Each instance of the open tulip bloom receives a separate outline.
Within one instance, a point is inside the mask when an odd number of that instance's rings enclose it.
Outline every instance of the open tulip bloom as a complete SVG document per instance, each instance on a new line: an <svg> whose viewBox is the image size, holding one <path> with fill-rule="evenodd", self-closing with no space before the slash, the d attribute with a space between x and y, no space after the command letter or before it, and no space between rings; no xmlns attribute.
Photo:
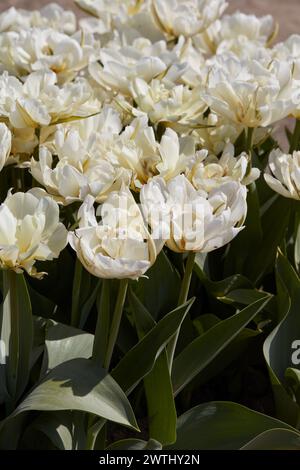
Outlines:
<svg viewBox="0 0 300 470"><path fill-rule="evenodd" d="M74 0L81 12L80 16L53 3L32 12L12 7L0 13L0 449L30 447L77 450L152 449L299 449L300 383L299 363L300 241L300 37L297 33L282 42L275 42L278 26L271 14L260 18L240 12L225 14L226 0ZM117 426L143 431L142 439ZM205 396L212 396L212 403L203 403ZM247 402L253 410L240 405Z"/></svg>

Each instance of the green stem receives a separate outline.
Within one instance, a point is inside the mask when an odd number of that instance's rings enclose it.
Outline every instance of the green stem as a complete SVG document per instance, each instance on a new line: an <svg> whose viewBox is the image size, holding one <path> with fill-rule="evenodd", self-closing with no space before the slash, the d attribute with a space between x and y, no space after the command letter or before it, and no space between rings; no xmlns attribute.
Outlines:
<svg viewBox="0 0 300 470"><path fill-rule="evenodd" d="M290 145L289 153L293 153L295 151L299 149L300 133L300 120L298 119L296 119L295 127L294 130Z"/></svg>
<svg viewBox="0 0 300 470"><path fill-rule="evenodd" d="M3 270L3 311L7 313L6 321L7 321L6 325L2 325L2 329L7 328L11 332L10 336L9 351L9 392L11 397L15 397L16 393L18 376L19 354L19 345L20 341L19 332L19 320L20 322L19 314L18 297L17 293L16 278L17 274L11 270Z"/></svg>
<svg viewBox="0 0 300 470"><path fill-rule="evenodd" d="M120 281L118 294L114 311L112 321L108 343L107 349L104 361L104 368L109 370L111 360L113 352L118 335L124 306L128 287L128 279L124 279Z"/></svg>
<svg viewBox="0 0 300 470"><path fill-rule="evenodd" d="M248 128L247 134L246 145L246 152L250 154L251 155L252 148L253 146L253 142L254 128Z"/></svg>
<svg viewBox="0 0 300 470"><path fill-rule="evenodd" d="M107 279L102 279L101 291L97 298L97 320L94 339L93 348L93 352L92 357L96 364L100 363L103 368L108 343L110 328L110 284L111 280Z"/></svg>
<svg viewBox="0 0 300 470"><path fill-rule="evenodd" d="M179 307L187 301L193 270L194 265L195 261L196 253L192 252L189 252L187 260L186 265L185 271L181 286L178 302ZM173 336L168 345L167 350L168 356L169 368L170 374L171 372L177 343L179 335L179 330L174 336Z"/></svg>
<svg viewBox="0 0 300 470"><path fill-rule="evenodd" d="M71 323L71 326L79 328L80 318L80 300L81 286L83 271L83 267L81 263L77 257L76 259L75 266L75 270L73 282L72 299Z"/></svg>

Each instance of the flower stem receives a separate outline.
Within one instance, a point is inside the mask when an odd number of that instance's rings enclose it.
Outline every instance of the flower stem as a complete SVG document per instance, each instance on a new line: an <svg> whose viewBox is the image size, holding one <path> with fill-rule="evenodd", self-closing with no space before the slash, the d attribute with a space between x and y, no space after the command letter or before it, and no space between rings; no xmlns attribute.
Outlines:
<svg viewBox="0 0 300 470"><path fill-rule="evenodd" d="M250 154L251 157L252 146L253 148L253 142L254 128L248 128L247 134L246 145L246 152Z"/></svg>
<svg viewBox="0 0 300 470"><path fill-rule="evenodd" d="M188 298L188 295L194 266L196 253L192 252L189 252L187 260L186 265L185 271L181 286L178 302L178 306L180 306L186 302ZM171 374L176 347L179 335L179 330L177 332L170 341L167 350L168 354L169 370Z"/></svg>
<svg viewBox="0 0 300 470"><path fill-rule="evenodd" d="M124 306L128 287L128 279L124 279L120 281L118 294L114 311L112 321L111 328L106 354L104 360L104 368L108 370L109 369L112 356L115 345L118 335Z"/></svg>
<svg viewBox="0 0 300 470"><path fill-rule="evenodd" d="M295 127L294 130L291 141L290 146L289 153L291 154L295 151L299 149L300 133L300 120L298 119L296 119Z"/></svg>

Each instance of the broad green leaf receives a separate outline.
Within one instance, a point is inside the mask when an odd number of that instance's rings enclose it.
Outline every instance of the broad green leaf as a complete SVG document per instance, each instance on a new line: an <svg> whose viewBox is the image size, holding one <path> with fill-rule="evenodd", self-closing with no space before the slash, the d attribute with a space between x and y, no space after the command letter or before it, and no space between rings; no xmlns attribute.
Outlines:
<svg viewBox="0 0 300 470"><path fill-rule="evenodd" d="M237 303L243 305L250 305L250 304L255 302L260 299L265 298L268 292L252 289L237 289L229 292L226 296L218 298L221 300L226 303Z"/></svg>
<svg viewBox="0 0 300 470"><path fill-rule="evenodd" d="M42 369L42 373L44 373L63 363L73 359L82 358L89 359L92 355L93 343L94 339L93 335L67 325L57 323L52 320L48 320L46 329L45 348L44 359Z"/></svg>
<svg viewBox="0 0 300 470"><path fill-rule="evenodd" d="M227 297L230 292L239 289L252 289L253 287L252 283L245 277L241 275L237 274L220 281L212 281L208 278L203 269L201 265L201 259L197 254L196 261L194 267L194 271L207 291L217 299Z"/></svg>
<svg viewBox="0 0 300 470"><path fill-rule="evenodd" d="M163 314L173 308L174 305L177 305L179 292L180 288L181 280L179 275L170 262L165 252L163 250L159 255L154 265L147 272L147 278L140 278L139 281L132 286L136 294L141 302L156 320Z"/></svg>
<svg viewBox="0 0 300 470"><path fill-rule="evenodd" d="M106 450L112 451L137 450L160 450L163 448L162 447L161 443L153 439L151 439L148 441L149 442L137 439L123 439L125 440L118 441L108 446Z"/></svg>
<svg viewBox="0 0 300 470"><path fill-rule="evenodd" d="M3 270L3 302L0 312L0 349L2 378L0 375L0 398L7 400L6 389L9 395L9 400L13 403L21 396L27 384L29 375L31 354L33 343L33 323L31 306L25 279L22 274L17 274L11 270Z"/></svg>
<svg viewBox="0 0 300 470"><path fill-rule="evenodd" d="M257 336L261 334L258 330L252 330L248 328L244 328L224 349L221 354L215 357L194 379L189 385L189 386L193 388L193 386L199 387L218 375L223 373L226 368L234 361L242 357Z"/></svg>
<svg viewBox="0 0 300 470"><path fill-rule="evenodd" d="M111 375L128 395L135 387L152 369L156 360L167 344L172 336L177 332L195 299L190 299L188 302L174 310L161 319L153 329L148 333L123 357L119 363L113 370Z"/></svg>
<svg viewBox="0 0 300 470"><path fill-rule="evenodd" d="M252 280L256 283L260 281L264 274L268 273L271 269L276 256L277 249L283 238L288 224L290 213L290 202L285 198L277 196L262 216L263 235L263 239L261 244L251 247L251 255L248 256L246 274Z"/></svg>
<svg viewBox="0 0 300 470"><path fill-rule="evenodd" d="M265 358L269 368L278 418L285 420L293 425L297 424L299 413L299 408L289 395L282 385L285 379L285 373L287 368L293 368L292 357L294 351L292 348L294 341L299 339L300 331L300 318L299 314L300 296L300 280L296 273L285 257L280 253L278 253L276 267L279 316L282 320L272 332L265 341L263 349Z"/></svg>
<svg viewBox="0 0 300 470"><path fill-rule="evenodd" d="M292 368L287 368L285 373L285 377L288 388L291 390L296 400L298 405L300 405L300 370L299 370ZM299 355L299 352L300 342L298 341L297 342L298 348L298 352L296 351L295 350L295 354L298 359Z"/></svg>
<svg viewBox="0 0 300 470"><path fill-rule="evenodd" d="M177 394L219 354L247 325L268 303L270 296L267 296L257 301L231 317L217 324L201 336L197 338L186 347L175 359L173 369L172 377L174 393Z"/></svg>
<svg viewBox="0 0 300 470"><path fill-rule="evenodd" d="M76 410L94 414L98 416L138 430L137 424L130 404L124 393L114 379L105 371L88 359L74 359L67 362L62 363L50 371L47 375L31 392L10 416L8 419L12 419L19 414L28 411L43 411Z"/></svg>
<svg viewBox="0 0 300 470"><path fill-rule="evenodd" d="M96 299L97 294L100 282L95 280L91 274L86 271L78 259L76 259L72 293L72 306L71 325L74 327L82 327L85 323L88 315ZM85 305L85 310L83 313L83 308Z"/></svg>
<svg viewBox="0 0 300 470"><path fill-rule="evenodd" d="M147 403L148 413L149 436L163 444L170 444L176 440L176 431L177 415L173 396L173 392L169 370L166 350L164 350L157 359L153 368L149 374L144 377L144 385ZM156 322L131 290L129 299L130 298L131 309L133 313L138 334L140 340L150 331L156 326Z"/></svg>
<svg viewBox="0 0 300 470"><path fill-rule="evenodd" d="M93 358L100 364L104 364L105 356L107 349L109 337L111 320L110 305L110 296L111 292L110 287L110 280L103 280L101 290L98 295L97 302L97 320L95 338L98 340L94 341L93 352Z"/></svg>
<svg viewBox="0 0 300 470"><path fill-rule="evenodd" d="M176 443L168 447L169 449L184 450L236 450L247 444L252 439L263 432L274 428L287 429L293 431L295 430L283 422L260 413L251 410L239 404L228 402L211 402L196 406L179 417L177 428L177 439Z"/></svg>
<svg viewBox="0 0 300 470"><path fill-rule="evenodd" d="M272 429L265 431L253 439L242 447L241 446L241 450L300 450L300 434L296 430L282 429Z"/></svg>
<svg viewBox="0 0 300 470"><path fill-rule="evenodd" d="M245 267L248 254L252 251L254 246L258 246L261 244L263 237L263 233L261 225L260 210L260 206L256 184L252 183L248 188L247 201L247 215L245 223L245 229L231 242L228 254L226 255L225 268L226 273L237 272L245 274Z"/></svg>
<svg viewBox="0 0 300 470"><path fill-rule="evenodd" d="M34 448L38 450L44 450L41 446L41 435L45 436L42 442L42 446L45 439L49 439L55 448L61 450L84 450L85 448L86 437L85 428L85 417L84 413L73 411L58 411L56 412L49 412L40 414L38 418L27 428L22 438L22 445L25 439L26 448L31 449L33 448L32 437L36 436L36 441Z"/></svg>

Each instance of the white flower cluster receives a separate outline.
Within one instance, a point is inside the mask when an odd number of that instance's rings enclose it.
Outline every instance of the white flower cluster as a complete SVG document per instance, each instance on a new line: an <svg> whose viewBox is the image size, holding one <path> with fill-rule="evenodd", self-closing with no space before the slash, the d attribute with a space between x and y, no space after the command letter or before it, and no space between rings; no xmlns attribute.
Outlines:
<svg viewBox="0 0 300 470"><path fill-rule="evenodd" d="M18 167L33 178L35 189L22 185L10 192L0 207L0 267L29 272L31 276L41 276L34 265L36 261L49 260L58 256L67 243L67 228L60 222L60 215L72 212L78 226L68 234L69 241L85 268L97 277L139 279L154 262L163 245L176 252L208 252L226 245L242 230L247 210L247 186L259 178L261 172L252 166L250 146L245 144L248 135L256 146L269 137L271 125L289 116L300 117L300 36L293 36L283 43L272 46L277 27L270 15L260 18L240 13L225 16L226 0L75 0L78 6L91 15L78 21L74 14L53 3L38 11L9 9L0 15L0 184L5 186L6 170ZM300 199L299 152L287 156L278 148L271 153L265 180L274 190L287 197Z"/></svg>

